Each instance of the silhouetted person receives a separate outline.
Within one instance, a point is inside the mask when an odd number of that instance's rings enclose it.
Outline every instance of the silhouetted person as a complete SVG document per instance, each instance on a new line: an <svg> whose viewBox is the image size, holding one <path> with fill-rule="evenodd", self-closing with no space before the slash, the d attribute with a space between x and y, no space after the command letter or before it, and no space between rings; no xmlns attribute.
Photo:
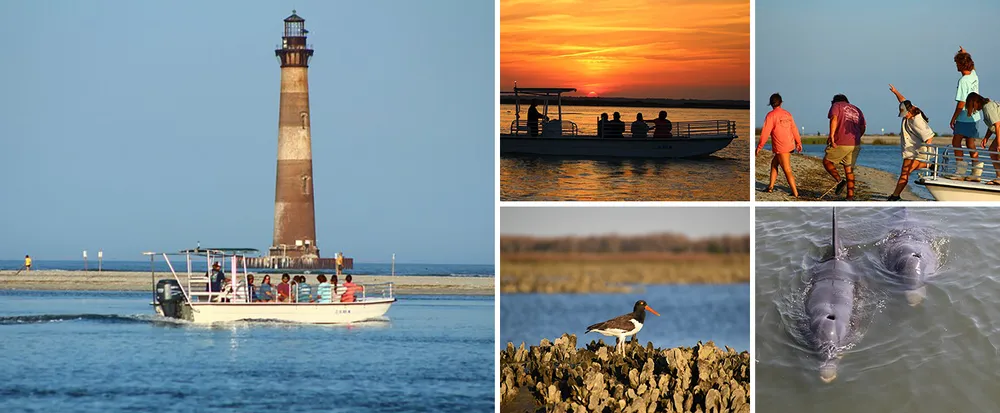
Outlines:
<svg viewBox="0 0 1000 413"><path fill-rule="evenodd" d="M645 138L648 136L648 132L650 128L648 124L644 121L642 113L637 113L636 117L636 121L631 124L631 133L633 138Z"/></svg>
<svg viewBox="0 0 1000 413"><path fill-rule="evenodd" d="M539 112L537 109L537 105L538 103L537 99L532 99L530 107L528 111L528 130L530 136L539 136L539 120L547 120L547 117Z"/></svg>
<svg viewBox="0 0 1000 413"><path fill-rule="evenodd" d="M607 113L602 113L599 122L598 120L597 135L599 137L604 137L607 132L606 127L608 122L609 122Z"/></svg>
<svg viewBox="0 0 1000 413"><path fill-rule="evenodd" d="M667 111L659 111L659 117L653 121L654 125L654 138L672 138L672 122L667 119Z"/></svg>
<svg viewBox="0 0 1000 413"><path fill-rule="evenodd" d="M614 112L613 116L613 120L607 122L605 129L606 137L613 138L622 138L625 130L625 125L623 121L620 120L621 116L619 112Z"/></svg>

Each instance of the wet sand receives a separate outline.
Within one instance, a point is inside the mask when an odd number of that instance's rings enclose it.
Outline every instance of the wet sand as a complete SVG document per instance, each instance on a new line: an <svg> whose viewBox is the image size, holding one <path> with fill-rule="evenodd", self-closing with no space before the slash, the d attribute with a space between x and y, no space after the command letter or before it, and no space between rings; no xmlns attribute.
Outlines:
<svg viewBox="0 0 1000 413"><path fill-rule="evenodd" d="M779 172L773 193L765 193L769 180L772 152L763 149L756 157L755 178L755 201L841 201L846 197L846 188L839 196L830 189L837 184L823 167L821 158L793 153L791 157L792 169L800 195L798 199L793 198L783 172ZM855 201L885 201L894 190L899 175L861 166L855 166L856 184ZM917 201L922 200L907 187L900 196L907 201ZM838 169L843 176L842 167Z"/></svg>
<svg viewBox="0 0 1000 413"><path fill-rule="evenodd" d="M23 271L16 275L16 270L0 270L0 290L56 290L141 291L151 291L153 279L173 278L169 272L158 272L152 278L149 272L85 271L45 270ZM421 276L355 275L354 282L362 284L370 284L388 282L394 282L394 293L398 295L429 294L466 295L493 295L495 291L494 277ZM315 285L315 275L306 275L311 284Z"/></svg>

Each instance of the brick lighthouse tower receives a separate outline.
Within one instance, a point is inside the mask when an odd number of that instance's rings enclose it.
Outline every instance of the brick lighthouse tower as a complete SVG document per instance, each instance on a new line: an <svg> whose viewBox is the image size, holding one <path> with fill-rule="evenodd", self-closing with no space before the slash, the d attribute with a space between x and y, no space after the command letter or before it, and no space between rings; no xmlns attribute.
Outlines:
<svg viewBox="0 0 1000 413"><path fill-rule="evenodd" d="M304 26L304 19L298 16L293 9L292 15L284 19L284 30L281 47L275 50L281 69L280 101L273 243L269 250L269 256L286 258L290 267L298 267L293 262L309 265L319 262L319 251L316 241L315 219L308 83L308 64L313 52L306 42L307 31Z"/></svg>

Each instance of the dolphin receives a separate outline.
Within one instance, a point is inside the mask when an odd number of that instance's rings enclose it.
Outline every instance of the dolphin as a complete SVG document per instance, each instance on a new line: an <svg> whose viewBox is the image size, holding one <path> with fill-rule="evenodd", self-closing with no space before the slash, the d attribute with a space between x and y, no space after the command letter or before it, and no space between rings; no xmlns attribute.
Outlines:
<svg viewBox="0 0 1000 413"><path fill-rule="evenodd" d="M908 210L904 208L899 212L895 214L897 220L894 224L894 228L880 245L883 262L895 281L904 288L904 294L909 305L915 306L921 303L926 296L926 280L936 273L938 266L938 257L933 247L933 240L926 231L921 231L919 223L909 217Z"/></svg>
<svg viewBox="0 0 1000 413"><path fill-rule="evenodd" d="M838 237L836 208L832 220L832 253L815 267L806 299L806 313L810 322L808 332L812 348L820 358L820 379L827 383L831 382L837 377L838 365L845 346L850 344L854 332L855 324L851 322L854 314L856 288L859 279L844 250Z"/></svg>

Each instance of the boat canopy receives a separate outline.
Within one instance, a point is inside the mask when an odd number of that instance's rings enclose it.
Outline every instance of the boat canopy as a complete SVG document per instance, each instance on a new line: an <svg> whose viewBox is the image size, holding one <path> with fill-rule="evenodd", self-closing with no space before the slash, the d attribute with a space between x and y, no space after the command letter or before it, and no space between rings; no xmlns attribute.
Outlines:
<svg viewBox="0 0 1000 413"><path fill-rule="evenodd" d="M513 91L507 92L501 91L501 95L515 96L515 118L520 119L521 104L520 103L521 97L529 97L533 98L538 97L542 98L543 107L542 114L548 117L549 98L555 98L558 112L557 120L562 121L561 100L561 94L565 93L576 92L577 88L522 88L517 86L515 81Z"/></svg>
<svg viewBox="0 0 1000 413"><path fill-rule="evenodd" d="M577 88L520 88L515 86L513 92L506 92L511 93L531 95L557 95L563 93L577 92Z"/></svg>

